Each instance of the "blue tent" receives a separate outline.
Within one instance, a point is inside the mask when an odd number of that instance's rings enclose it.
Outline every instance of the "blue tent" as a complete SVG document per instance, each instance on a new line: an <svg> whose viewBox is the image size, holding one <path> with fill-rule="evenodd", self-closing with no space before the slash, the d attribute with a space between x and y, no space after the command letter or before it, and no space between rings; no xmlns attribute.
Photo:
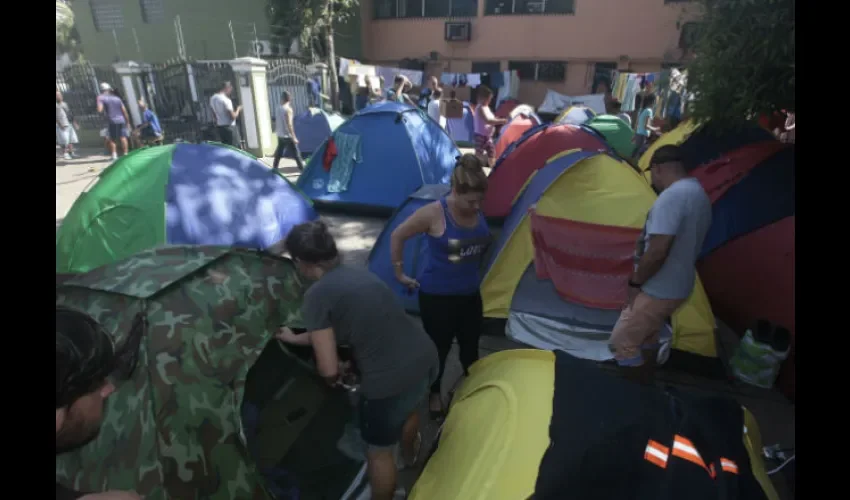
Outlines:
<svg viewBox="0 0 850 500"><path fill-rule="evenodd" d="M469 103L465 101L463 103L463 114L462 118L452 118L446 120L446 127L450 137L458 144L473 144L474 132L473 113Z"/></svg>
<svg viewBox="0 0 850 500"><path fill-rule="evenodd" d="M365 208L390 212L400 206L407 198L424 184L448 184L457 158L461 153L444 130L420 110L409 105L395 102L385 102L362 109L334 131L333 136L314 152L296 185L309 197L320 205L353 208ZM325 165L326 156L332 157L330 164Z"/></svg>
<svg viewBox="0 0 850 500"><path fill-rule="evenodd" d="M443 184L436 185L425 185L409 197L398 209L388 222L375 243L368 259L368 267L370 271L376 274L389 285L391 289L398 294L406 310L412 313L419 314L418 293L407 289L396 280L390 254L390 237L393 231L419 208L448 194L450 190L450 186ZM425 235L417 235L406 242L404 249L404 263L403 267L405 274L418 279L423 269L427 254L428 248Z"/></svg>
<svg viewBox="0 0 850 500"><path fill-rule="evenodd" d="M306 154L310 154L318 149L321 145L345 120L342 116L337 113L328 113L318 108L310 108L305 112L294 117L293 123L296 135L299 141L299 148L302 153Z"/></svg>

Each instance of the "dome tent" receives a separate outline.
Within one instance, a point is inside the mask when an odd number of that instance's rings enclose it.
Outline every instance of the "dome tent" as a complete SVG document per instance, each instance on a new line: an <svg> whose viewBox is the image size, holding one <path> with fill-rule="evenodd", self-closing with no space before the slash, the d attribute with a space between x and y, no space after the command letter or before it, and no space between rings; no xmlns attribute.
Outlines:
<svg viewBox="0 0 850 500"><path fill-rule="evenodd" d="M332 389L293 351L272 339L280 325L302 328L300 310L304 287L291 260L253 250L217 247L171 246L146 251L77 276L57 288L57 303L89 313L112 336L115 345L128 347L136 362L127 365L128 379L117 382L115 392L106 400L103 425L98 435L84 446L56 457L56 482L85 491L132 490L149 499L180 498L207 498L213 500L287 498L314 498L353 499L349 492L364 488L365 465L345 457L335 446L349 416L351 407L344 392ZM139 345L128 344L129 332L141 328ZM285 420L286 425L267 425Z"/></svg>
<svg viewBox="0 0 850 500"><path fill-rule="evenodd" d="M508 334L513 339L538 348L566 350L575 356L602 361L612 357L607 343L625 297L634 244L656 195L636 171L606 152L566 152L551 159L531 180L519 196L490 255L481 287L485 317L508 319ZM673 316L670 345L673 349L711 359L706 368L718 359L714 339L714 316L698 279L691 297ZM559 278L571 277L570 286L565 288ZM593 248L592 257L586 256L588 248ZM583 259L570 258L574 255L585 255Z"/></svg>
<svg viewBox="0 0 850 500"><path fill-rule="evenodd" d="M564 124L581 125L586 123L596 116L596 113L588 107L578 105L576 106L571 106L565 109L554 121L555 124Z"/></svg>
<svg viewBox="0 0 850 500"><path fill-rule="evenodd" d="M296 184L304 193L320 206L388 212L395 210L412 193L425 184L448 184L459 152L455 144L443 129L420 110L409 105L395 102L384 102L361 110L339 127L333 134L312 156Z"/></svg>
<svg viewBox="0 0 850 500"><path fill-rule="evenodd" d="M506 217L510 213L513 202L536 171L544 167L547 160L564 151L574 149L589 151L609 151L610 149L603 137L593 130L573 125L542 125L527 131L520 139L511 144L497 161L489 176L489 186L482 207L483 212L488 218L497 220Z"/></svg>
<svg viewBox="0 0 850 500"><path fill-rule="evenodd" d="M267 249L281 242L295 225L318 217L309 200L284 178L253 157L237 149L210 144L181 143L140 149L120 159L104 170L90 190L81 194L68 213L56 235L56 271L60 273L79 273L125 258L139 251L167 244L205 244Z"/></svg>
<svg viewBox="0 0 850 500"><path fill-rule="evenodd" d="M446 120L446 130L453 141L458 145L469 147L474 143L474 126L473 122L474 114L473 110L469 102L463 101L463 116L460 118L450 118Z"/></svg>
<svg viewBox="0 0 850 500"><path fill-rule="evenodd" d="M511 144L518 140L528 131L542 124L541 119L534 113L526 113L512 114L512 115L507 123L501 127L499 134L495 142L495 155L497 158L501 157Z"/></svg>
<svg viewBox="0 0 850 500"><path fill-rule="evenodd" d="M586 125L597 132L604 137L606 141L617 154L624 158L631 158L634 152L635 145L632 141L634 136L634 132L626 122L617 116L609 115L597 115L589 120Z"/></svg>
<svg viewBox="0 0 850 500"><path fill-rule="evenodd" d="M318 149L321 145L345 120L341 115L335 112L329 113L316 107L312 107L304 112L294 117L293 124L296 135L299 141L299 148L302 153L309 155Z"/></svg>

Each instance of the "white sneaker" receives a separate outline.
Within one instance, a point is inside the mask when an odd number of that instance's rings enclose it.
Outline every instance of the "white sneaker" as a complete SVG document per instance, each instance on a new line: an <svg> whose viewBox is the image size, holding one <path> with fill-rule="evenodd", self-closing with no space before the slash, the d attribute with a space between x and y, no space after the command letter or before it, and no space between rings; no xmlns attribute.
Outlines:
<svg viewBox="0 0 850 500"><path fill-rule="evenodd" d="M63 156L64 159L67 160L71 160L72 158L71 154L69 153L65 153Z"/></svg>
<svg viewBox="0 0 850 500"><path fill-rule="evenodd" d="M111 160L114 161L116 161L118 158L117 154L112 154L111 156Z"/></svg>

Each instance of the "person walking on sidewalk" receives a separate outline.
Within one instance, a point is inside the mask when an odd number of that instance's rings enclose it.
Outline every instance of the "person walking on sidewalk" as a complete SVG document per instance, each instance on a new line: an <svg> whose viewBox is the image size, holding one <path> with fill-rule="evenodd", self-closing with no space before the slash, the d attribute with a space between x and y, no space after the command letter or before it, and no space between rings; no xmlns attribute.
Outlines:
<svg viewBox="0 0 850 500"><path fill-rule="evenodd" d="M652 184L661 193L649 211L643 231L636 244L634 270L628 282L628 299L613 329L609 343L615 359L626 377L641 383L650 384L653 380L659 346L659 332L665 323L692 293L696 278L695 264L712 221L711 203L699 180L688 175L678 146L667 145L656 149L650 161Z"/></svg>
<svg viewBox="0 0 850 500"><path fill-rule="evenodd" d="M275 124L275 128L278 141L274 155L273 168L278 171L280 159L289 151L293 156L299 171L303 171L304 166L299 147L299 142L295 133L293 122L293 110L291 106L291 97L289 91L283 91L281 95L281 101L276 110Z"/></svg>
<svg viewBox="0 0 850 500"><path fill-rule="evenodd" d="M100 84L101 93L97 99L97 112L105 114L107 121L107 145L112 159L116 160L118 157L116 149L119 142L121 146L121 156L126 155L128 151L128 140L129 134L128 127L130 120L124 103L120 97L116 95L113 88L108 83L104 82Z"/></svg>
<svg viewBox="0 0 850 500"><path fill-rule="evenodd" d="M241 104L234 109L230 96L233 90L231 82L224 81L218 92L213 95L210 100L210 105L214 113L216 127L219 137L220 142L238 148L241 146L241 139L236 122L242 110Z"/></svg>
<svg viewBox="0 0 850 500"><path fill-rule="evenodd" d="M64 100L61 92L57 90L56 95L56 132L57 142L62 149L63 158L69 160L75 156L74 151L74 144L78 143L76 131L79 126L75 120L68 105Z"/></svg>
<svg viewBox="0 0 850 500"><path fill-rule="evenodd" d="M360 375L358 412L361 435L367 446L366 455L373 500L391 500L396 490L397 470L393 451L397 443L401 442L402 454L407 466L414 466L422 444L417 411L437 373L438 363L436 348L427 335L407 314L392 290L377 276L365 269L341 264L336 244L326 225L319 220L294 226L285 240L285 246L299 273L314 282L305 293L301 310L307 333L296 334L284 326L275 337L286 343L312 346L318 372L330 385L342 385L337 346L349 346Z"/></svg>
<svg viewBox="0 0 850 500"><path fill-rule="evenodd" d="M479 208L487 189L487 176L483 168L487 164L474 154L466 154L458 159L451 178L451 192L445 197L418 209L392 233L390 243L391 258L397 280L404 286L419 289L419 307L424 328L437 347L440 364L439 376L431 386L429 408L432 420L442 418L444 410L441 394L442 377L446 361L454 339L458 341L459 357L465 374L479 356L479 341L483 326L483 306L480 291L480 265L491 239L489 227ZM418 281L403 272L403 253L405 242L417 234L425 234L429 251L425 267Z"/></svg>

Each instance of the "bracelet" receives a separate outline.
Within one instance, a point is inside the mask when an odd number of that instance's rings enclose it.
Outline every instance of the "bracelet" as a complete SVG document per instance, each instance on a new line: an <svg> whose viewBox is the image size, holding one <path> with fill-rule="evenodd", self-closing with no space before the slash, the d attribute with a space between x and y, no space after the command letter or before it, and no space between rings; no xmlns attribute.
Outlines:
<svg viewBox="0 0 850 500"><path fill-rule="evenodd" d="M393 262L393 266L396 267L403 267L404 263L403 261L396 261L398 262Z"/></svg>

